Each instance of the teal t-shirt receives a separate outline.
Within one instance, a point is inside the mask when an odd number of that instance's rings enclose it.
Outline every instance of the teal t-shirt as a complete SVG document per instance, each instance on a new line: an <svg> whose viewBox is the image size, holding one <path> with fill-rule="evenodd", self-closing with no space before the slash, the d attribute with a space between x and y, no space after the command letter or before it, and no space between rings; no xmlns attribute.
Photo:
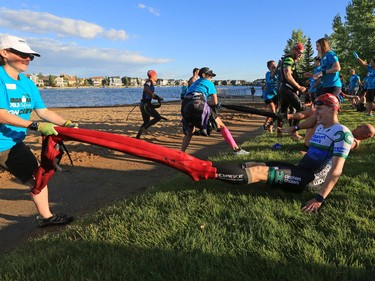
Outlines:
<svg viewBox="0 0 375 281"><path fill-rule="evenodd" d="M196 92L204 94L206 99L207 100L209 96L210 96L217 93L215 86L212 81L209 80L204 78L201 78L197 80L188 88L188 93L191 93Z"/></svg>
<svg viewBox="0 0 375 281"><path fill-rule="evenodd" d="M326 88L329 87L342 87L342 84L339 76L339 72L334 72L336 73L331 73L323 75L321 81L322 87ZM339 61L337 56L336 53L330 50L325 55L321 60L321 69L322 71L326 71L329 69L331 69L334 63Z"/></svg>
<svg viewBox="0 0 375 281"><path fill-rule="evenodd" d="M41 97L38 89L32 81L23 74L19 74L19 80L15 80L8 75L2 66L0 68L0 109L5 109L10 113L26 120L30 120L30 116L34 108L35 109L41 109L46 107ZM27 128L18 127L0 123L0 152L11 148L16 144L23 141L26 135Z"/></svg>

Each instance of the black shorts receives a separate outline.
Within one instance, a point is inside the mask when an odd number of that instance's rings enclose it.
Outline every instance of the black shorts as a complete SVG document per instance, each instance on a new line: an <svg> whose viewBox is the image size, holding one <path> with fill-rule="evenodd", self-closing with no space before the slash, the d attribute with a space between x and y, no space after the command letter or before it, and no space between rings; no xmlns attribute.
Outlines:
<svg viewBox="0 0 375 281"><path fill-rule="evenodd" d="M314 171L310 169L289 163L285 162L271 161L273 162L266 162L266 164L269 168L267 184L275 187L279 187L285 190L296 192L302 192L306 190L314 191L318 191L323 183L328 173L331 168L331 164L327 163L321 167L318 171Z"/></svg>
<svg viewBox="0 0 375 281"><path fill-rule="evenodd" d="M24 183L28 181L33 178L33 174L37 169L39 165L36 158L28 146L21 142L12 147L8 152L4 152L0 154L0 165L10 172L13 175Z"/></svg>
<svg viewBox="0 0 375 281"><path fill-rule="evenodd" d="M375 90L375 89L368 89L367 91L366 98L366 102L374 102Z"/></svg>

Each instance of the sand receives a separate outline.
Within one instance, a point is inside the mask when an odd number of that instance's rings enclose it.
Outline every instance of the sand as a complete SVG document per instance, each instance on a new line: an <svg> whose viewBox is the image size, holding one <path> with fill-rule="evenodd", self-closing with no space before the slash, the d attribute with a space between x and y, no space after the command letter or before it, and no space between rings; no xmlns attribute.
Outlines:
<svg viewBox="0 0 375 281"><path fill-rule="evenodd" d="M116 201L136 195L141 193L165 177L175 175L179 172L162 164L156 163L119 152L113 151L100 147L67 140L66 145L75 164L71 166L68 158L65 154L61 163L64 171L56 173L49 183L51 209L55 212L62 212L73 216L77 219L82 216L93 212ZM4 253L16 247L30 238L52 231L58 231L64 227L59 226L41 229L37 226L35 206L31 200L26 186L22 185L6 171L0 171L0 253ZM64 118L78 122L81 128L97 130L134 137L142 123L139 108L132 106L117 106L119 107L74 108L56 108L52 109ZM169 121L162 121L149 129L150 135L143 136L142 140L170 148L179 150L183 136L180 123L180 102L170 102L165 104L158 110ZM232 133L238 145L263 132L261 126L265 117L235 112L228 110L221 110L219 115ZM214 132L210 137L194 136L190 145L186 152L201 159L205 159L220 152L231 152L231 148L224 141L219 132ZM249 105L265 108L263 103L259 98L253 103L250 97L220 97L222 103ZM37 134L30 133L26 138L25 142L31 147L35 155L39 158L41 146L41 137ZM38 120L33 113L32 120Z"/></svg>

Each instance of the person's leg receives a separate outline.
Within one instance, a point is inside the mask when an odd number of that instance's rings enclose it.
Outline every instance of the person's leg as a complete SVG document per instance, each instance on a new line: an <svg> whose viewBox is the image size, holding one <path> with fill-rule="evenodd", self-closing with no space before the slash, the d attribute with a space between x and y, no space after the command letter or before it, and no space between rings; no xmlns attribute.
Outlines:
<svg viewBox="0 0 375 281"><path fill-rule="evenodd" d="M141 139L140 138L142 134L142 133L146 133L148 131L145 129L145 125L150 121L150 115L147 113L146 108L147 105L145 104L141 104L140 106L140 110L142 115L143 123L140 128L136 136L137 139Z"/></svg>
<svg viewBox="0 0 375 281"><path fill-rule="evenodd" d="M48 186L45 186L41 191L39 194L31 194L31 196L32 200L33 200L38 212L42 218L47 219L45 218L49 218L53 215L50 209L49 204L48 190ZM26 183L29 187L31 190L34 186L36 182L32 179Z"/></svg>
<svg viewBox="0 0 375 281"><path fill-rule="evenodd" d="M231 146L234 151L239 150L239 148L229 130L220 118L221 117L217 117L215 120L215 122L216 122L221 134L226 142Z"/></svg>
<svg viewBox="0 0 375 281"><path fill-rule="evenodd" d="M213 167L217 168L217 174L216 178L219 180L229 182L235 184L249 184L261 181L267 181L269 167L264 164L264 163L250 162L244 164L238 163L231 163L225 162L223 163L213 163ZM246 167L251 164L254 166Z"/></svg>
<svg viewBox="0 0 375 281"><path fill-rule="evenodd" d="M188 146L189 145L193 135L194 130L192 131L190 130L186 132L183 139L181 147L181 151L184 152L185 152Z"/></svg>
<svg viewBox="0 0 375 281"><path fill-rule="evenodd" d="M157 110L151 106L147 106L146 110L149 117L149 121L143 126L146 130L150 127L154 125L161 120L161 116ZM155 117L151 120L150 122L150 117Z"/></svg>

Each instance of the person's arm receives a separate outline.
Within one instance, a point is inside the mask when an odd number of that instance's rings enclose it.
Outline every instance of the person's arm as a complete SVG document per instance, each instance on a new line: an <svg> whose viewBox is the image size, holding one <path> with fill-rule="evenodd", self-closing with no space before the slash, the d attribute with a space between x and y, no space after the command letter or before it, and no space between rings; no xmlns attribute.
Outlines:
<svg viewBox="0 0 375 281"><path fill-rule="evenodd" d="M286 128L282 128L281 131L282 133L286 133L290 134L302 129L309 129L314 128L317 122L317 118L314 114L313 116L308 117L305 121L296 126L291 126Z"/></svg>
<svg viewBox="0 0 375 281"><path fill-rule="evenodd" d="M353 54L355 58L359 63L361 65L366 68L368 67L368 64L360 58L359 57L358 55L354 50Z"/></svg>
<svg viewBox="0 0 375 281"><path fill-rule="evenodd" d="M334 187L340 177L341 176L344 165L346 159L342 157L334 156L332 159L332 167L330 171L329 171L325 180L322 186L318 192L315 198L314 198L310 200L302 207L302 211L309 212L313 212L318 210L321 206L324 201L328 196Z"/></svg>
<svg viewBox="0 0 375 281"><path fill-rule="evenodd" d="M301 92L305 92L306 90L306 88L305 87L298 84L295 80L292 74L292 70L288 67L287 67L283 69L284 73L284 75L287 81L297 89Z"/></svg>
<svg viewBox="0 0 375 281"><path fill-rule="evenodd" d="M44 109L35 109L35 111L40 118L51 123L58 125L63 126L66 124L67 120L66 120L53 111L52 111L47 108L42 108Z"/></svg>
<svg viewBox="0 0 375 281"><path fill-rule="evenodd" d="M6 124L18 127L22 127L27 128L31 123L31 121L27 120L26 120L15 115L11 114L5 109L0 109L0 123L2 124Z"/></svg>
<svg viewBox="0 0 375 281"><path fill-rule="evenodd" d="M339 61L337 61L333 63L331 68L324 71L318 72L315 74L313 76L314 79L317 79L322 76L328 74L330 74L338 72L342 69L341 68Z"/></svg>

